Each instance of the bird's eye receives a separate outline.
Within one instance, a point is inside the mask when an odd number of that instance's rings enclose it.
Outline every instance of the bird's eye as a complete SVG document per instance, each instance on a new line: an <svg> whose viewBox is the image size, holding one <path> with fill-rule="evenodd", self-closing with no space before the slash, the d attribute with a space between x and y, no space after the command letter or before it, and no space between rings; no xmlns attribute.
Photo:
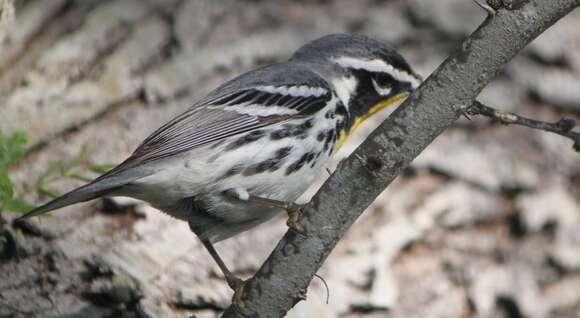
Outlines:
<svg viewBox="0 0 580 318"><path fill-rule="evenodd" d="M394 82L392 77L390 75L386 74L378 74L374 76L373 76L372 80L374 88L377 93L382 96L386 96L390 95L391 92L393 87L392 87Z"/></svg>

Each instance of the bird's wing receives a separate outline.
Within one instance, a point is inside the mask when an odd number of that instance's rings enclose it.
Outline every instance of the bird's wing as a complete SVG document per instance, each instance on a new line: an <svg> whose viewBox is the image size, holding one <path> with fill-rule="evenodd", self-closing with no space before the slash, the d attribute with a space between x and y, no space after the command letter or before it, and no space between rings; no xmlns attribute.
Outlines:
<svg viewBox="0 0 580 318"><path fill-rule="evenodd" d="M126 161L101 178L114 174L120 171L159 159L169 157L235 135L255 130L287 120L310 115L325 107L332 97L332 93L329 88L322 85L310 86L303 83L293 85L257 85L240 89L230 90L226 93L220 94L213 94L155 131L144 141Z"/></svg>

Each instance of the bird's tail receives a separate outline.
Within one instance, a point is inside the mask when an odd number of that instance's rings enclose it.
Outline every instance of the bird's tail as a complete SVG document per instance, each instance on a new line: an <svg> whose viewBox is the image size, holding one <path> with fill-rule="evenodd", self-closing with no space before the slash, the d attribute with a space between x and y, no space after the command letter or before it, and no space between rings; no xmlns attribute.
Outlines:
<svg viewBox="0 0 580 318"><path fill-rule="evenodd" d="M47 203L36 208L17 219L18 220L36 216L70 205L91 200L107 194L115 190L115 188L107 188L99 187L99 184L91 183L69 192Z"/></svg>
<svg viewBox="0 0 580 318"><path fill-rule="evenodd" d="M111 171L88 184L73 190L47 203L36 208L17 219L19 220L36 216L73 204L87 201L110 194L118 190L127 184L148 175L148 173L143 173L144 171L137 173L134 171L124 171L120 173L117 171Z"/></svg>

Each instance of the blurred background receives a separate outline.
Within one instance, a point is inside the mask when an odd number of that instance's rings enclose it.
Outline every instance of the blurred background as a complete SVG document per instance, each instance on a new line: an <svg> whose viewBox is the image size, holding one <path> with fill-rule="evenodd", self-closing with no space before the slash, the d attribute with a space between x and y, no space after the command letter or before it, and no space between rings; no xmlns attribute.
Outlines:
<svg viewBox="0 0 580 318"><path fill-rule="evenodd" d="M302 44L325 34L340 32L361 33L386 41L398 48L418 73L426 77L485 19L485 13L470 0L328 0L324 1L196 0L14 0L14 13L4 10L0 41L0 135L5 152L0 169L9 169L12 191L3 197L0 226L0 317L218 317L232 296L219 270L184 222L176 221L139 202L124 199L102 200L66 208L47 216L19 224L10 223L20 211L83 183L127 157L148 134L225 80L257 66L283 60ZM308 299L298 304L287 316L296 317L580 317L580 157L565 138L524 128L502 126L483 118L462 119L434 142L368 209L340 243L319 272L329 286L327 292L321 279L315 278L308 291ZM580 119L580 11L576 10L552 28L521 53L480 96L480 100L496 108L551 122L564 116ZM217 246L228 265L241 277L252 276L286 230L282 217ZM358 141L372 129L378 118L359 130ZM355 141L343 150L342 155L355 148Z"/></svg>

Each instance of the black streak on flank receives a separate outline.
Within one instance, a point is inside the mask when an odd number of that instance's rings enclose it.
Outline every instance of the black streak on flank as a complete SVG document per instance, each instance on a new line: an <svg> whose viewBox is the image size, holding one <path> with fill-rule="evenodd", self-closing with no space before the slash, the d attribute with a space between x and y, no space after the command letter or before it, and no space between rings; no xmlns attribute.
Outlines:
<svg viewBox="0 0 580 318"><path fill-rule="evenodd" d="M305 121L301 126L302 126L306 129L309 129L313 127L314 126L313 121L313 119L309 119Z"/></svg>
<svg viewBox="0 0 580 318"><path fill-rule="evenodd" d="M314 119L308 119L303 123L297 126L296 127L292 133L292 136L294 136L300 139L306 139L309 135L308 133L310 129L312 129L314 125L313 120Z"/></svg>
<svg viewBox="0 0 580 318"><path fill-rule="evenodd" d="M323 148L323 152L326 152L329 148L332 149L334 144L333 140L336 140L336 138L333 130L331 129L330 129L326 131L325 142Z"/></svg>
<svg viewBox="0 0 580 318"><path fill-rule="evenodd" d="M242 174L245 176L248 176L269 171L269 172L273 172L279 169L282 165L292 149L291 145L290 147L286 147L278 149L273 157L245 168Z"/></svg>
<svg viewBox="0 0 580 318"><path fill-rule="evenodd" d="M300 159L289 165L287 169L285 174L288 175L295 172L299 170L308 162L312 161L314 158L316 154L312 152L310 152L303 154L300 158Z"/></svg>
<svg viewBox="0 0 580 318"><path fill-rule="evenodd" d="M319 151L314 157L310 166L311 168L315 168L314 167L318 161L317 161L321 155L323 153Z"/></svg>
<svg viewBox="0 0 580 318"><path fill-rule="evenodd" d="M315 157L315 153L311 152L310 151L307 155L306 162L309 163L313 161Z"/></svg>
<svg viewBox="0 0 580 318"><path fill-rule="evenodd" d="M219 179L225 179L240 173L244 168L242 165L235 165L224 173L222 177Z"/></svg>
<svg viewBox="0 0 580 318"><path fill-rule="evenodd" d="M283 139L289 137L295 137L299 139L305 139L309 136L308 131L313 128L314 124L312 119L307 119L304 123L297 125L286 124L282 128L271 133L270 138L273 140L278 140Z"/></svg>
<svg viewBox="0 0 580 318"><path fill-rule="evenodd" d="M242 174L245 176L248 176L256 174L265 172L269 170L271 171L275 171L279 165L281 160L272 158L255 164L250 166L245 169L244 170Z"/></svg>
<svg viewBox="0 0 580 318"><path fill-rule="evenodd" d="M333 152L335 147L333 146L336 144L337 138L337 134L333 134L333 136L329 149L329 157Z"/></svg>
<svg viewBox="0 0 580 318"><path fill-rule="evenodd" d="M280 148L276 153L276 158L278 159L282 159L288 156L289 155L291 150L292 150L292 146L290 146L288 147Z"/></svg>
<svg viewBox="0 0 580 318"><path fill-rule="evenodd" d="M283 128L279 130L277 130L271 133L270 138L273 140L279 140L290 136L291 134L291 129L289 128Z"/></svg>
<svg viewBox="0 0 580 318"><path fill-rule="evenodd" d="M265 132L261 130L257 130L249 133L239 138L231 143L227 146L226 145L225 151L230 151L238 148L242 146L256 141L263 137L265 134Z"/></svg>

